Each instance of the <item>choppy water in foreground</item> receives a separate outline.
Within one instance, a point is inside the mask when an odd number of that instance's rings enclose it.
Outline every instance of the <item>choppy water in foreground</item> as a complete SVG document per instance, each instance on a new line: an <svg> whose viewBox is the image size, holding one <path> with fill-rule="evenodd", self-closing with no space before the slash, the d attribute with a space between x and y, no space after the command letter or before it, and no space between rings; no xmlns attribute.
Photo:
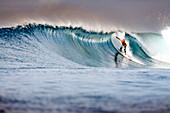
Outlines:
<svg viewBox="0 0 170 113"><path fill-rule="evenodd" d="M113 69L103 68L76 67L72 68L67 68L63 69L59 68L46 68L24 69L0 69L1 76L0 77L0 113L37 113L44 112L65 113L69 112L74 113L170 113L170 70L164 69L125 69L121 68Z"/></svg>

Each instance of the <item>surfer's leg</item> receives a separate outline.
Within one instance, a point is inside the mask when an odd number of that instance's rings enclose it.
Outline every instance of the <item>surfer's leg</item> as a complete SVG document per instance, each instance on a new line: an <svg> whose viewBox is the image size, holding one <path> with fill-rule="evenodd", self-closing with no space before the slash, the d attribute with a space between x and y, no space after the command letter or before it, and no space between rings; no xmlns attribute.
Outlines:
<svg viewBox="0 0 170 113"><path fill-rule="evenodd" d="M126 56L126 46L124 46L124 51Z"/></svg>
<svg viewBox="0 0 170 113"><path fill-rule="evenodd" d="M120 49L120 52L122 52L122 46Z"/></svg>
<svg viewBox="0 0 170 113"><path fill-rule="evenodd" d="M116 68L118 68L118 63L117 59L119 58L117 58L119 53L118 51L115 55L115 60Z"/></svg>

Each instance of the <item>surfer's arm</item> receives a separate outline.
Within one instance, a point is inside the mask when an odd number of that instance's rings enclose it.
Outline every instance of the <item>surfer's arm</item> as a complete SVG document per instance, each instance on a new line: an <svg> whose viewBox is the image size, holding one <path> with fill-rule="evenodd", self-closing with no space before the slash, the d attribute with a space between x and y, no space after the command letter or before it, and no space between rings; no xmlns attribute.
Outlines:
<svg viewBox="0 0 170 113"><path fill-rule="evenodd" d="M121 42L121 39L116 36L116 38L120 40Z"/></svg>

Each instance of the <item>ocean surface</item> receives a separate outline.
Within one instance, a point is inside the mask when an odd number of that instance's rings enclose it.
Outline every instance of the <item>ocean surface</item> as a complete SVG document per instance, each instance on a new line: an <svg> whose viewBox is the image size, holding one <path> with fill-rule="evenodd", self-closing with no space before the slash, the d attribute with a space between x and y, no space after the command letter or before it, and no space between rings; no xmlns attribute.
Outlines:
<svg viewBox="0 0 170 113"><path fill-rule="evenodd" d="M62 27L38 24L27 24L29 25L5 28L0 28L0 113L170 113L170 68L169 47L162 35L158 33L141 33L120 31L102 32L89 31L82 28ZM120 46L120 42L115 37L117 36L127 41L127 54L132 60L128 59L118 52L118 46Z"/></svg>

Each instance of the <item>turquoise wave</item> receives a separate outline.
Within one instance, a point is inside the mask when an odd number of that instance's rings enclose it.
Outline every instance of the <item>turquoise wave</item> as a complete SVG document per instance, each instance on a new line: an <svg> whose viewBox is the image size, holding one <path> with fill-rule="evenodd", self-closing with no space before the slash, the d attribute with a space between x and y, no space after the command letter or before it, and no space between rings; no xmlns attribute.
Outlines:
<svg viewBox="0 0 170 113"><path fill-rule="evenodd" d="M43 57L47 55L52 57L55 63L55 54L59 55L71 61L82 65L96 67L155 67L170 67L168 63L157 60L152 57L154 53L149 51L147 47L152 47L155 43L159 42L163 44L164 42L162 35L154 33L128 33L124 32L125 34L125 39L128 43L128 51L133 61L127 59L120 54L116 48L113 42L114 34L120 31L106 33L100 32L88 31L82 28L62 27L46 25L27 24L29 25L6 28L0 28L0 61L4 64L7 62L16 62L21 64L28 63L43 64L44 62L48 62L46 59L40 61L39 58ZM152 43L145 43L150 41ZM157 51L153 49L154 52ZM52 59L50 62L53 62ZM37 56L39 57L34 57Z"/></svg>

